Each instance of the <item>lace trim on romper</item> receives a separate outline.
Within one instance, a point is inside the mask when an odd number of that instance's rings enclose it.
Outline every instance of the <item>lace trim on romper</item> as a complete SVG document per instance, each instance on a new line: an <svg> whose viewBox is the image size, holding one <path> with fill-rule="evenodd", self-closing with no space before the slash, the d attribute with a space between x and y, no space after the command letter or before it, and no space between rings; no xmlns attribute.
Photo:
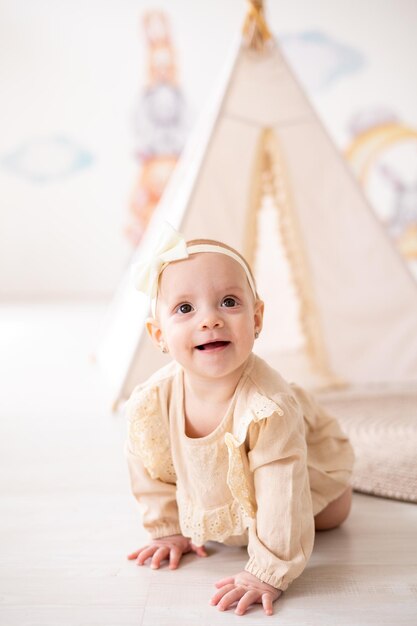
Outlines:
<svg viewBox="0 0 417 626"><path fill-rule="evenodd" d="M132 402L138 406L129 420L129 437L133 452L139 455L145 467L153 479L158 479L175 485L177 479L175 470L173 465L169 442L169 436L167 425L162 418L158 400L157 388L152 388L141 389L133 395Z"/></svg>
<svg viewBox="0 0 417 626"><path fill-rule="evenodd" d="M234 497L241 505L247 517L254 518L256 511L256 506L253 489L250 489L247 479L242 454L241 447L245 442L248 430L252 422L258 422L263 419L267 418L276 413L280 416L284 416L284 412L278 404L266 397L256 392L252 398L248 410L243 416L240 421L238 430L235 435L226 432L225 438L225 442L227 446L229 455L229 468L227 478L227 482Z"/></svg>
<svg viewBox="0 0 417 626"><path fill-rule="evenodd" d="M198 507L189 499L182 497L180 493L177 493L177 499L180 516L180 523L182 531L185 536L190 537L194 544L198 546L202 545L208 541L216 541L220 543L225 543L232 536L245 536L247 527L245 512L243 507L237 499L232 501L214 509L209 510ZM242 545L247 542L241 542Z"/></svg>

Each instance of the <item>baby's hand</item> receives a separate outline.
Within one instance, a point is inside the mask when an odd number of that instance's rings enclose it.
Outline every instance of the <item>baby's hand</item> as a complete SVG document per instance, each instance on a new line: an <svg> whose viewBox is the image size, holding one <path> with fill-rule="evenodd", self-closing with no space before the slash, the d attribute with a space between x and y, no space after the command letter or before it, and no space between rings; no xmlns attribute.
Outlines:
<svg viewBox="0 0 417 626"><path fill-rule="evenodd" d="M216 587L220 590L211 598L211 605L217 605L219 610L226 610L237 602L237 606L234 612L238 615L243 615L248 608L253 604L258 603L262 604L266 615L272 615L273 611L272 606L274 601L279 598L282 592L268 584L261 581L249 572L243 571L234 576L223 579L215 583Z"/></svg>
<svg viewBox="0 0 417 626"><path fill-rule="evenodd" d="M189 539L179 534L165 537L153 540L151 543L128 555L128 560L136 560L136 565L144 565L147 559L152 557L151 564L151 569L158 569L165 558L169 561L169 568L173 570L177 568L181 559L182 555L191 551L195 552L199 556L206 557L207 555L204 546L198 547L191 543Z"/></svg>

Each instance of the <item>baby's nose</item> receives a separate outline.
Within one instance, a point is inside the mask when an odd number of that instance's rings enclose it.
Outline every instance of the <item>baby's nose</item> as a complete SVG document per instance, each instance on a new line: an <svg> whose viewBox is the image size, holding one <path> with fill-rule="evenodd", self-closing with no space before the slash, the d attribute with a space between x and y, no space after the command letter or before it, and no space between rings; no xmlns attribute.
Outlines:
<svg viewBox="0 0 417 626"><path fill-rule="evenodd" d="M200 323L200 328L205 329L210 329L223 327L223 321L221 317L217 311L207 311L202 317Z"/></svg>

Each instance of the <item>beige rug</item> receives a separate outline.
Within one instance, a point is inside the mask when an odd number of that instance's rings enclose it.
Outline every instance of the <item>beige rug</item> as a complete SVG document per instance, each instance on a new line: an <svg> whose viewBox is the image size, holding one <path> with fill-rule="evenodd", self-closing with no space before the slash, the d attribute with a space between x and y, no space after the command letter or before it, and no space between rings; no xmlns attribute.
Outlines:
<svg viewBox="0 0 417 626"><path fill-rule="evenodd" d="M401 387L356 389L324 393L319 396L321 402L331 413L337 417L343 429L349 437L355 450L356 458L352 482L354 489L360 492L411 502L417 502L417 386L405 385Z"/></svg>

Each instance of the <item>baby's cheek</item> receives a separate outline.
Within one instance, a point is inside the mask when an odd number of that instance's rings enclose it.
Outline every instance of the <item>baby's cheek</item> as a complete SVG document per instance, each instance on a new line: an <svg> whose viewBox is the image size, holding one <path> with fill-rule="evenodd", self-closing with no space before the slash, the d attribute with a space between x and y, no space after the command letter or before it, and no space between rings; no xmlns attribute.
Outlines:
<svg viewBox="0 0 417 626"><path fill-rule="evenodd" d="M185 349L190 341L189 333L186 329L183 324L171 324L167 326L166 333L166 340L168 345L171 349L176 351Z"/></svg>

